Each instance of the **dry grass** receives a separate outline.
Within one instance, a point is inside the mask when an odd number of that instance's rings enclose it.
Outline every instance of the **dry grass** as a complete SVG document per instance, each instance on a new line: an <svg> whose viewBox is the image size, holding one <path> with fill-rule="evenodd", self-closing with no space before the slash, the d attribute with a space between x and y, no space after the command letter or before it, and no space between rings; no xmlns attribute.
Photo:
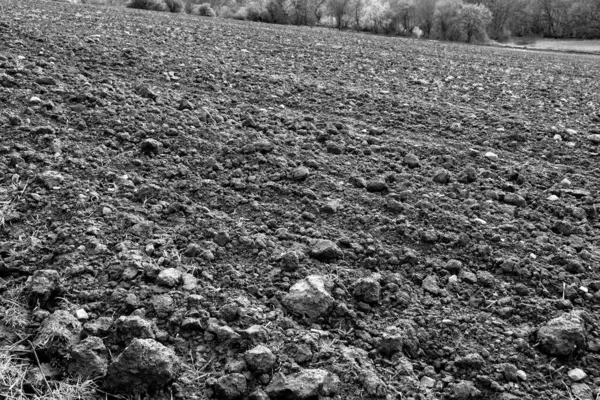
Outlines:
<svg viewBox="0 0 600 400"><path fill-rule="evenodd" d="M0 299L0 322L6 326L15 329L22 329L28 326L30 322L30 314L26 306L26 302L23 296L24 285L5 288Z"/></svg>
<svg viewBox="0 0 600 400"><path fill-rule="evenodd" d="M9 354L1 354L0 359L0 400L89 400L97 398L96 393L96 383L90 380L85 381L79 380L50 382L44 390L33 388L28 384L26 379L28 371L32 368L39 368L29 363L28 359L22 359Z"/></svg>

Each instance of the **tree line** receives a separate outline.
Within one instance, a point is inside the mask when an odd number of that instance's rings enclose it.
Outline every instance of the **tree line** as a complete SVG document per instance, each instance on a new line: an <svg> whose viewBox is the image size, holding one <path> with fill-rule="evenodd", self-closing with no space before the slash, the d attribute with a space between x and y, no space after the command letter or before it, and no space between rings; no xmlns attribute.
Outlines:
<svg viewBox="0 0 600 400"><path fill-rule="evenodd" d="M600 0L389 0L208 0L219 16L272 23L304 25L329 24L340 29L348 29L409 36L421 36L446 40L467 41L477 41L489 38L501 41L514 37L539 37L587 39L600 38Z"/></svg>

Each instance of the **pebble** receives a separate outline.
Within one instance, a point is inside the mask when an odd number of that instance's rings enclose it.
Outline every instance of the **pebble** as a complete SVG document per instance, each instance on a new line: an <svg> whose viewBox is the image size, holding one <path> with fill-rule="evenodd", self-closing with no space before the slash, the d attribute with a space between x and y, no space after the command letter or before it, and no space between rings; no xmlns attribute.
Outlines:
<svg viewBox="0 0 600 400"><path fill-rule="evenodd" d="M89 319L89 316L87 312L83 309L77 309L75 312L75 314L76 318L80 321L85 321Z"/></svg>
<svg viewBox="0 0 600 400"><path fill-rule="evenodd" d="M293 285L283 300L284 306L292 313L300 316L304 316L313 319L326 315L332 310L334 304L334 300L326 287L326 282L323 277L316 275L311 275Z"/></svg>
<svg viewBox="0 0 600 400"><path fill-rule="evenodd" d="M562 316L552 319L538 330L537 336L540 343L540 349L546 353L553 356L567 356L576 352L577 350L585 348L586 338L586 333L583 321L575 312L571 312Z"/></svg>
<svg viewBox="0 0 600 400"><path fill-rule="evenodd" d="M517 370L516 374L519 379L523 381L526 381L527 379L527 373L522 370Z"/></svg>
<svg viewBox="0 0 600 400"><path fill-rule="evenodd" d="M425 388L430 389L434 387L435 385L435 381L434 379L427 376L423 376L420 380L420 385Z"/></svg>
<svg viewBox="0 0 600 400"><path fill-rule="evenodd" d="M600 134L592 134L587 136L587 139L594 144L600 144Z"/></svg>
<svg viewBox="0 0 600 400"><path fill-rule="evenodd" d="M484 155L484 157L488 159L493 161L497 161L499 158L497 154L490 151L491 152L486 152Z"/></svg>
<svg viewBox="0 0 600 400"><path fill-rule="evenodd" d="M388 188L386 183L383 179L379 178L374 178L376 179L369 180L366 184L366 190L373 193L378 192L383 192L387 190Z"/></svg>
<svg viewBox="0 0 600 400"><path fill-rule="evenodd" d="M309 176L310 173L308 168L302 166L297 168L292 171L291 176L292 180L297 181L301 181L306 180Z"/></svg>
<svg viewBox="0 0 600 400"><path fill-rule="evenodd" d="M582 369L578 368L575 368L568 371L568 375L571 380L575 382L581 381L587 377L587 375Z"/></svg>
<svg viewBox="0 0 600 400"><path fill-rule="evenodd" d="M257 346L247 351L244 355L244 359L249 369L257 373L265 373L270 372L275 365L276 361L276 357L271 350L267 347L263 345L257 345Z"/></svg>
<svg viewBox="0 0 600 400"><path fill-rule="evenodd" d="M420 166L420 162L418 157L414 154L412 153L408 153L404 158L404 163L410 168L417 168Z"/></svg>
<svg viewBox="0 0 600 400"><path fill-rule="evenodd" d="M158 285L172 288L178 285L181 281L182 276L182 272L175 268L168 268L161 271L158 275L156 281Z"/></svg>

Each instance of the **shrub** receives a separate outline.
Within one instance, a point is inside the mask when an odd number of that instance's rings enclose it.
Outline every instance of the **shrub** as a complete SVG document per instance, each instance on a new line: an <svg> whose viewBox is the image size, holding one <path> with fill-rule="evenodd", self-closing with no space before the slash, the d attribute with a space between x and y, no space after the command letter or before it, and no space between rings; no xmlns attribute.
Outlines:
<svg viewBox="0 0 600 400"><path fill-rule="evenodd" d="M485 5L463 4L460 14L460 23L461 29L466 37L467 42L478 41L483 41L487 40L486 28L492 22L492 15L488 8Z"/></svg>
<svg viewBox="0 0 600 400"><path fill-rule="evenodd" d="M182 0L163 0L166 5L168 11L174 13L179 13L183 11L185 6Z"/></svg>
<svg viewBox="0 0 600 400"><path fill-rule="evenodd" d="M203 16L210 17L214 17L217 15L216 14L212 7L210 3L204 3L199 5L197 9L198 11L198 15Z"/></svg>
<svg viewBox="0 0 600 400"><path fill-rule="evenodd" d="M127 5L128 8L147 10L160 10L163 6L163 5L162 1L156 0L131 0Z"/></svg>

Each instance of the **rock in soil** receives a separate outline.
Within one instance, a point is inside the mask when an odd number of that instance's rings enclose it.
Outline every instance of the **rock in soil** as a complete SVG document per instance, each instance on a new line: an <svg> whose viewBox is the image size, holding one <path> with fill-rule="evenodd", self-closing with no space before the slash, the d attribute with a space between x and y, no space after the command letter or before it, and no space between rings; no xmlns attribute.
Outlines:
<svg viewBox="0 0 600 400"><path fill-rule="evenodd" d="M314 319L328 315L333 308L334 300L327 288L327 281L323 276L311 275L293 285L290 289L288 294L283 298L283 303L288 310L292 313L299 316L305 316L311 319Z"/></svg>
<svg viewBox="0 0 600 400"><path fill-rule="evenodd" d="M276 373L265 390L272 400L306 400L319 398L322 396L332 396L338 392L340 383L339 378L325 370L319 369L307 369L300 372L286 376L281 373Z"/></svg>
<svg viewBox="0 0 600 400"><path fill-rule="evenodd" d="M566 356L585 349L587 338L584 322L576 313L573 312L550 320L538 330L537 337L540 343L540 348L549 355L556 356Z"/></svg>
<svg viewBox="0 0 600 400"><path fill-rule="evenodd" d="M163 389L178 376L182 363L173 351L152 339L135 339L132 343L109 365L104 383L106 390L122 393L143 394Z"/></svg>

